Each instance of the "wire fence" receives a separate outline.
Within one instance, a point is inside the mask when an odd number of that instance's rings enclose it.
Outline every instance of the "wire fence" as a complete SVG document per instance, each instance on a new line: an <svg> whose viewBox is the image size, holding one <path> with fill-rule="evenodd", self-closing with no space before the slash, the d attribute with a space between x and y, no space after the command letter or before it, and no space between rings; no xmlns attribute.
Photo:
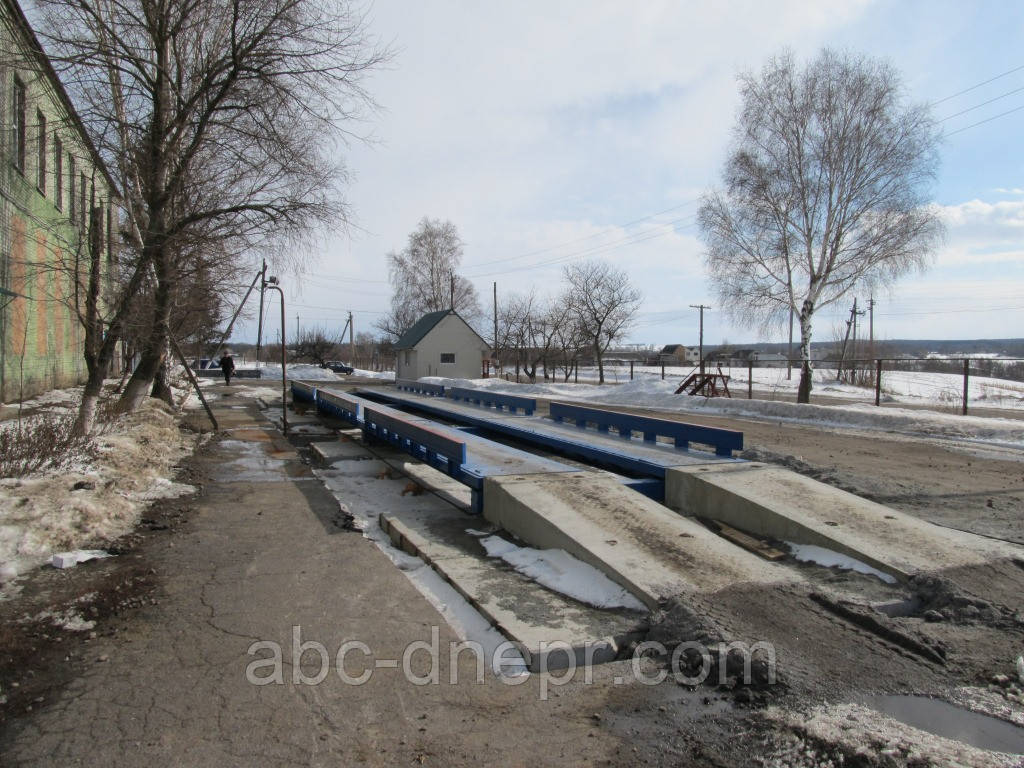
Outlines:
<svg viewBox="0 0 1024 768"><path fill-rule="evenodd" d="M919 358L880 358L840 361L814 361L812 365L812 399L832 399L868 403L880 406L889 404L920 405L966 414L971 408L1024 409L1024 358L982 357L951 358L923 357ZM703 371L706 379L714 379L719 394L754 399L796 399L801 374L799 361L733 361L706 362ZM707 395L709 388L701 388L701 368L696 365L646 365L636 361L616 361L605 366L605 383L617 384L646 379L654 379L691 384L681 394ZM583 383L597 383L597 367L583 367L573 380Z"/></svg>

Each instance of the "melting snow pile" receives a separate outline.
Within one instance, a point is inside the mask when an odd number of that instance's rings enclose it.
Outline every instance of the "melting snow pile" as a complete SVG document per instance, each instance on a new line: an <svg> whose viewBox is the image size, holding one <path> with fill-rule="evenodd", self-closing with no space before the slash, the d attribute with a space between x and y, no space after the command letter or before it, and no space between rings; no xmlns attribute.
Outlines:
<svg viewBox="0 0 1024 768"><path fill-rule="evenodd" d="M558 549L540 550L518 546L499 536L489 536L480 540L489 557L500 557L518 571L541 585L579 601L600 608L625 608L640 611L646 610L644 605L628 592L591 566L578 560L563 550Z"/></svg>
<svg viewBox="0 0 1024 768"><path fill-rule="evenodd" d="M132 530L147 504L156 499L176 497L193 491L194 487L171 481L175 464L195 448L195 439L179 430L175 416L164 403L148 398L138 412L121 418L108 433L96 438L98 449L96 457L75 467L72 471L42 472L25 477L0 479L0 581L9 588L12 579L34 567L50 561L53 554L111 542Z"/></svg>

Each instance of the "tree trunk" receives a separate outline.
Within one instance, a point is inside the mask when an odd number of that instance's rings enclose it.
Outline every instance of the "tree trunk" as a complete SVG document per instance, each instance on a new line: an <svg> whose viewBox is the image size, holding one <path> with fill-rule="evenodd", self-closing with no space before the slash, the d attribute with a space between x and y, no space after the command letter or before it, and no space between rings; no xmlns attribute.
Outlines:
<svg viewBox="0 0 1024 768"><path fill-rule="evenodd" d="M605 382L603 363L603 354L599 343L595 343L594 349L599 371L599 384L604 384Z"/></svg>
<svg viewBox="0 0 1024 768"><path fill-rule="evenodd" d="M73 430L74 434L80 436L88 435L92 430L95 423L96 411L104 379L103 375L96 376L90 371L84 390L77 417Z"/></svg>
<svg viewBox="0 0 1024 768"><path fill-rule="evenodd" d="M799 385L797 402L806 404L810 402L810 395L812 388L812 370L810 354L810 349L812 329L813 303L809 300L805 300L802 306L799 318L801 337L800 349L801 363L801 376Z"/></svg>
<svg viewBox="0 0 1024 768"><path fill-rule="evenodd" d="M162 400L172 407L174 407L173 394L168 382L169 368L166 353L164 359L160 366L154 379L151 396Z"/></svg>
<svg viewBox="0 0 1024 768"><path fill-rule="evenodd" d="M169 257L164 247L158 258L154 258L153 262L157 280L157 285L154 295L154 322L138 364L129 380L119 401L119 409L124 412L133 412L138 408L153 389L153 384L161 367L166 359L169 341L172 294L169 265L165 261Z"/></svg>

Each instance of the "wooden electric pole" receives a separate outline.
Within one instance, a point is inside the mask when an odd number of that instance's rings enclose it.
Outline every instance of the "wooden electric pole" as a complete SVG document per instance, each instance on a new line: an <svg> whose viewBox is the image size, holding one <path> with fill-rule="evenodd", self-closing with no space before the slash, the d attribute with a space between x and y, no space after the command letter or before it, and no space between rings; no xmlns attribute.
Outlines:
<svg viewBox="0 0 1024 768"><path fill-rule="evenodd" d="M705 366L703 351L703 326L704 310L712 307L701 304L699 305L690 305L691 308L697 308L699 311L699 346L700 372L703 373Z"/></svg>

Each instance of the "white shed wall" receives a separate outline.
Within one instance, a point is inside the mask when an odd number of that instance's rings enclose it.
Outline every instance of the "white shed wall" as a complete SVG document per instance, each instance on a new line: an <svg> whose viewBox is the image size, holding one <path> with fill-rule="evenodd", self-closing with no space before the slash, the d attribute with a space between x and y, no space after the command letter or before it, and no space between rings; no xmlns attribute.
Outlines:
<svg viewBox="0 0 1024 768"><path fill-rule="evenodd" d="M398 378L417 379L424 376L441 376L455 378L479 378L482 374L482 361L489 353L489 347L459 318L453 315L447 315L416 345L415 350L409 350L409 365L405 364L405 350L399 350L396 372ZM455 353L455 364L441 363L441 353Z"/></svg>

